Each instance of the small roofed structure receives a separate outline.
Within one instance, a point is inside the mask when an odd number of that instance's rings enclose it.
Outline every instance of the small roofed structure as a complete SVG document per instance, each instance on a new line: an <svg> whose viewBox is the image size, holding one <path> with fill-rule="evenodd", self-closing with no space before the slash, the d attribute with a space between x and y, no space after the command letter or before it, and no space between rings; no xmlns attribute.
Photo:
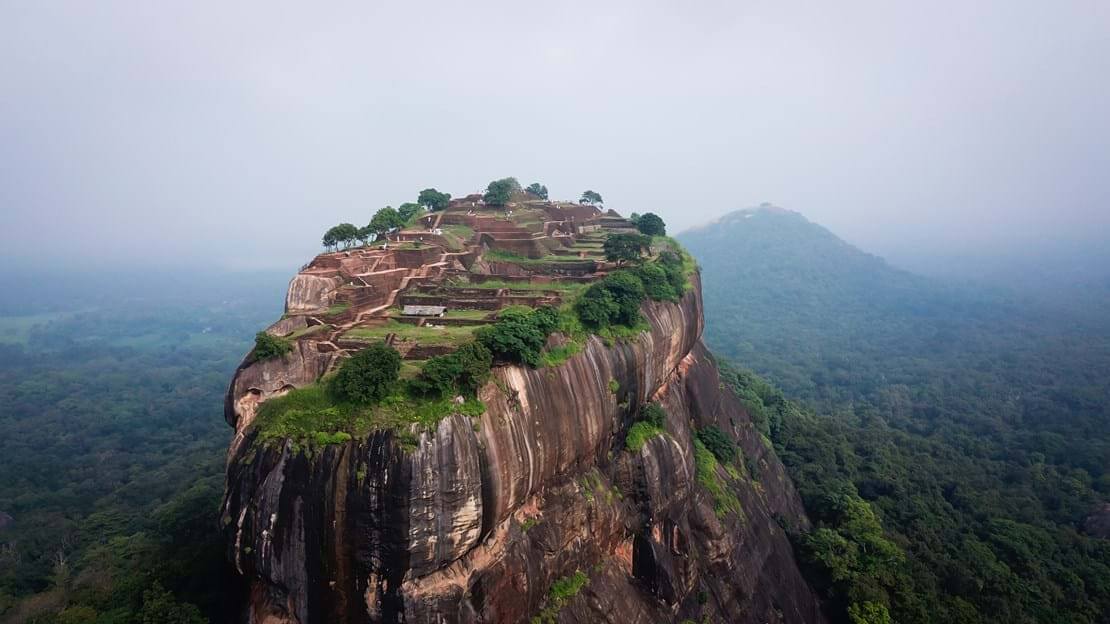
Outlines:
<svg viewBox="0 0 1110 624"><path fill-rule="evenodd" d="M434 317L443 317L446 311L446 306L416 305L404 305L401 313L405 316Z"/></svg>

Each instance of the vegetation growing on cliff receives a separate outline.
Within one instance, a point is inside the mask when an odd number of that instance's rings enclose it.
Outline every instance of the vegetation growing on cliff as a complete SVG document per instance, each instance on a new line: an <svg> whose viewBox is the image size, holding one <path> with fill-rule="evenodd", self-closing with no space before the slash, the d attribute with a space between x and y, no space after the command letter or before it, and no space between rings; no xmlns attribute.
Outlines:
<svg viewBox="0 0 1110 624"><path fill-rule="evenodd" d="M665 414L661 406L655 403L649 403L642 408L637 419L630 428L625 440L625 445L628 450L634 452L639 452L650 438L666 433L664 427Z"/></svg>
<svg viewBox="0 0 1110 624"><path fill-rule="evenodd" d="M555 624L559 611L589 583L589 577L584 571L578 570L572 575L557 579L552 585L548 592L547 603L541 611L530 620L531 624Z"/></svg>
<svg viewBox="0 0 1110 624"><path fill-rule="evenodd" d="M724 480L719 471L721 467L716 457L696 436L693 441L695 449L695 462L696 480L713 498L715 512L719 517L723 517L730 513L742 514L740 502L730 485Z"/></svg>
<svg viewBox="0 0 1110 624"><path fill-rule="evenodd" d="M256 333L254 347L251 355L256 360L266 360L281 357L292 350L292 346L289 340L269 334L270 333L264 331Z"/></svg>
<svg viewBox="0 0 1110 624"><path fill-rule="evenodd" d="M374 403L383 399L396 385L401 365L401 358L397 351L384 345L376 344L361 350L341 365L338 370L328 381L329 390L338 400L356 403Z"/></svg>
<svg viewBox="0 0 1110 624"><path fill-rule="evenodd" d="M288 440L299 446L309 446L343 442L353 437L363 437L377 430L405 430L413 424L428 428L434 427L444 417L457 413L469 416L480 416L485 410L484 404L471 397L460 404L454 402L451 398L412 396L402 388L396 388L376 404L337 401L334 395L321 383L293 390L282 396L271 399L260 405L256 421L259 441L264 442Z"/></svg>

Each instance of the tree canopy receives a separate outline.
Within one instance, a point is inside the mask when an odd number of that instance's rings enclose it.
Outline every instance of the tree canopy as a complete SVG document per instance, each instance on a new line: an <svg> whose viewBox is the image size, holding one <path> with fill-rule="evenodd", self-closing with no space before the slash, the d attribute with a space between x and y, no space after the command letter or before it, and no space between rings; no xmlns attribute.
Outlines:
<svg viewBox="0 0 1110 624"><path fill-rule="evenodd" d="M502 206L509 202L513 193L522 190L519 182L514 177L508 177L490 182L483 197L486 204L494 206Z"/></svg>
<svg viewBox="0 0 1110 624"><path fill-rule="evenodd" d="M528 186L525 190L541 199L545 200L549 199L547 187L537 182L534 182Z"/></svg>
<svg viewBox="0 0 1110 624"><path fill-rule="evenodd" d="M366 229L378 238L382 238L389 232L404 225L405 221L401 216L398 211L391 206L386 206L375 213L372 218Z"/></svg>
<svg viewBox="0 0 1110 624"><path fill-rule="evenodd" d="M397 210L403 224L407 224L413 216L417 214L422 208L419 203L407 202L400 205Z"/></svg>
<svg viewBox="0 0 1110 624"><path fill-rule="evenodd" d="M492 354L500 360L526 364L534 367L539 365L541 352L548 336L556 327L558 320L557 312L551 308L544 307L533 310L522 310L506 309L501 312L501 316L496 323L481 328L475 334L478 341L487 347Z"/></svg>
<svg viewBox="0 0 1110 624"><path fill-rule="evenodd" d="M329 229L323 237L322 243L327 249L337 248L341 243L345 248L350 246L359 239L360 231L357 227L349 223L342 223Z"/></svg>
<svg viewBox="0 0 1110 624"><path fill-rule="evenodd" d="M410 388L419 394L430 396L444 396L449 394L472 395L489 379L493 358L489 349L482 342L476 341L461 346L455 351L449 354L430 358L423 366L419 375L410 382Z"/></svg>
<svg viewBox="0 0 1110 624"><path fill-rule="evenodd" d="M437 191L435 188L428 188L421 191L418 196L417 203L431 211L436 211L445 209L448 205L451 198L450 194Z"/></svg>
<svg viewBox="0 0 1110 624"><path fill-rule="evenodd" d="M651 238L641 234L630 234L612 234L603 242L603 250L607 259L619 263L640 261L643 253L651 248Z"/></svg>
<svg viewBox="0 0 1110 624"><path fill-rule="evenodd" d="M605 203L601 195L593 190L587 190L582 193L580 200L580 203L593 205Z"/></svg>
<svg viewBox="0 0 1110 624"><path fill-rule="evenodd" d="M643 283L637 276L628 271L618 271L591 285L583 294L575 304L575 310L583 324L592 329L600 329L613 325L635 326L640 320L639 308L646 295Z"/></svg>
<svg viewBox="0 0 1110 624"><path fill-rule="evenodd" d="M338 399L357 403L375 403L387 396L397 381L401 364L401 358L397 351L383 344L375 344L361 350L341 365L338 371L329 381L330 390Z"/></svg>
<svg viewBox="0 0 1110 624"><path fill-rule="evenodd" d="M666 227L664 222L658 215L649 212L640 216L634 222L637 227L642 234L650 236L666 236Z"/></svg>

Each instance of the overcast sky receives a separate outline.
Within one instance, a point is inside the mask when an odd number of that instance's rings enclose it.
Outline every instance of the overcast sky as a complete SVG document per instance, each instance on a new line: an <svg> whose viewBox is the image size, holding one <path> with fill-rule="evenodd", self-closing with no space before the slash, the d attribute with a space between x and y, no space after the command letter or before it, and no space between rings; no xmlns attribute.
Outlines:
<svg viewBox="0 0 1110 624"><path fill-rule="evenodd" d="M409 201L429 185L459 196L506 175L545 183L557 198L576 198L586 187L599 191L618 212L657 212L674 232L765 200L803 213L865 249L888 256L936 249L939 254L1019 247L1036 241L1105 240L1110 229L1110 3L1104 0L909 2L405 2L376 3L68 2L0 0L0 257L18 264L51 248L55 261L82 268L138 261L151 266L208 265L238 268L295 268L316 251L322 231L341 220L365 225L375 208Z"/></svg>

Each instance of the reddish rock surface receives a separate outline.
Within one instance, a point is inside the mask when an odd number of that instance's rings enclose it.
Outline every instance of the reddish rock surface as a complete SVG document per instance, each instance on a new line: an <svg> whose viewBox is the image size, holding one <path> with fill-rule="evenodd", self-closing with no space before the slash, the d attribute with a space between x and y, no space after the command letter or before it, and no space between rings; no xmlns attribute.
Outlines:
<svg viewBox="0 0 1110 624"><path fill-rule="evenodd" d="M322 342L298 341L294 352L277 361L241 365L227 395L227 419L237 430L229 455L223 518L231 559L252 587L244 602L244 622L279 624L395 622L421 623L522 622L542 613L559 622L758 622L824 622L818 599L800 575L783 525L806 528L808 521L792 483L738 401L722 386L715 364L700 341L703 324L700 285L696 283L679 303L646 303L641 309L651 328L634 339L609 346L594 336L582 351L557 367L534 369L502 365L479 394L487 411L475 420L459 415L444 418L432 431L417 431L417 444L401 446L394 432L384 431L310 452L287 444L254 445L253 414L260 401L315 380L345 355ZM758 480L744 470L720 471L717 477L738 497L740 511L717 514L712 495L697 482L692 437L696 428L715 425L736 441L748 463L760 467ZM382 260L363 258L348 270L325 256L292 281L289 311L324 309L335 301L330 291L302 275L335 270L340 284ZM665 433L649 439L637 453L625 449L625 436L639 408L652 400L665 407ZM589 580L560 606L549 600L553 583L581 572ZM303 325L286 319L270 330L281 335ZM423 266L407 269L406 279L438 270ZM373 302L348 314L359 318Z"/></svg>

